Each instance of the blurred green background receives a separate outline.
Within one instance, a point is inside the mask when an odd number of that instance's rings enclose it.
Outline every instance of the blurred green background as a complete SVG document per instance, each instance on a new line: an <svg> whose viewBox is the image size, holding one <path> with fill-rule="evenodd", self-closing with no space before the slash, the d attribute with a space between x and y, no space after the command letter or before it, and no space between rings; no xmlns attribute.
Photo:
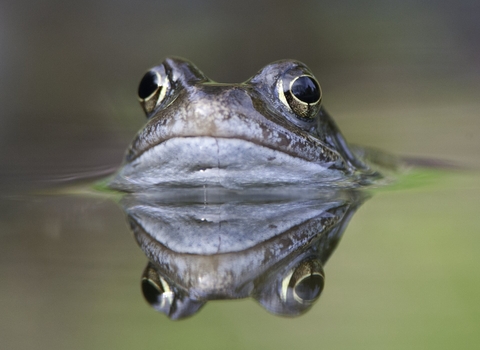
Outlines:
<svg viewBox="0 0 480 350"><path fill-rule="evenodd" d="M0 189L0 347L6 349L157 349L331 348L346 349L476 349L480 344L480 275L479 201L480 131L480 1L238 1L25 1L0 1ZM176 323L150 309L140 296L139 279L146 260L129 233L120 209L110 200L67 197L40 197L17 195L28 188L88 174L97 174L119 166L128 143L146 120L136 100L137 85L144 72L170 54L190 59L213 80L224 82L244 81L269 62L290 57L306 62L322 85L325 105L350 142L379 148L398 154L455 162L460 169L447 171L430 186L401 191L382 191L360 208L326 269L326 288L318 304L306 315L296 319L275 318L251 300L209 303L196 317Z"/></svg>

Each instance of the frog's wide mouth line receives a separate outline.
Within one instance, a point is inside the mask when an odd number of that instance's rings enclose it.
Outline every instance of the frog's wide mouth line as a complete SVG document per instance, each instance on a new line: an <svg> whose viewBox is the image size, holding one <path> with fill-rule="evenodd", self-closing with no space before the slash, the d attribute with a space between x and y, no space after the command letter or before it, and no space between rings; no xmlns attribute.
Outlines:
<svg viewBox="0 0 480 350"><path fill-rule="evenodd" d="M287 155L293 158L297 158L309 163L317 163L325 166L334 162L326 156L325 153L332 152L321 145L315 145L314 148L321 149L317 152L317 157L312 158L312 154L311 149L301 153L301 146L296 146L289 147L283 150L281 146L276 148L269 144L261 141L243 138L244 137L232 136L233 137L202 135L193 135L191 136L174 136L165 139L155 144L151 144L147 147L134 155L130 157L127 154L127 162L134 162L141 158L145 154L156 148L161 147L167 143L176 143L176 145L182 152L181 148L185 147L190 148L192 144L196 144L194 149L189 149L193 152L203 150L202 143L205 141L215 140L217 147L220 147L219 142L220 142L226 145L229 143L233 144L237 142L252 145L249 147L257 147L267 152L269 150ZM185 145L178 145L182 143Z"/></svg>
<svg viewBox="0 0 480 350"><path fill-rule="evenodd" d="M323 181L338 181L344 179L344 174L333 167L334 162L311 161L274 149L245 140L236 138L224 138L205 136L174 137L164 141L150 148L132 161L124 165L112 182L113 187L145 187L159 185L180 185L184 184L197 185L229 185L268 184L309 183Z"/></svg>
<svg viewBox="0 0 480 350"><path fill-rule="evenodd" d="M344 207L345 201L338 199L321 203L316 200L304 200L292 203L278 202L259 205L237 203L237 207L233 208L228 204L216 205L210 208L204 208L204 204L189 206L168 205L157 207L146 202L127 208L131 224L147 234L160 249L169 250L171 254L204 256L228 254L242 254L251 249L263 249L267 243L278 245L278 251L293 246L300 241L307 242L320 234L325 228L338 220L333 213L338 209ZM265 211L263 216L258 214L259 207ZM290 240L295 233L295 239ZM190 240L195 235L195 240Z"/></svg>
<svg viewBox="0 0 480 350"><path fill-rule="evenodd" d="M226 121L214 116L204 120L199 117L191 121L174 121L168 125L168 118L148 124L137 136L133 142L126 156L126 162L133 162L151 149L176 139L186 140L194 138L200 140L205 138L237 140L248 142L264 148L280 151L293 157L300 158L310 162L320 162L324 163L341 161L341 156L337 151L313 136L301 130L293 131L286 126L280 126L269 121L258 122L245 116L236 115Z"/></svg>
<svg viewBox="0 0 480 350"><path fill-rule="evenodd" d="M323 237L326 232L324 224L325 220L332 220L332 227L337 225L345 218L344 214L340 217L325 215L328 211L343 205L339 203L330 203L330 205L311 212L307 211L304 218L299 219L299 223L286 228L281 234L273 235L264 240L249 245L240 249L217 252L194 252L165 245L165 241L160 241L156 236L149 233L137 218L131 218L137 243L141 246L148 258L158 266L167 266L169 277L179 282L178 276L182 276L187 285L198 287L204 292L211 290L217 290L229 285L235 285L252 275L252 271L256 274L260 274L288 256L289 252L297 250ZM251 270L253 266L257 266L260 270ZM201 274L202 279L195 278ZM198 244L202 243L200 238Z"/></svg>

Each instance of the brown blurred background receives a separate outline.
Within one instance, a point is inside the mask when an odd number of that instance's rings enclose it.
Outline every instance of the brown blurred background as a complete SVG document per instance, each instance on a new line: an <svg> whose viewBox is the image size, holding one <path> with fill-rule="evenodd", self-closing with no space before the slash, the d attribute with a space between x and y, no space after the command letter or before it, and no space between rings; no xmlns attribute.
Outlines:
<svg viewBox="0 0 480 350"><path fill-rule="evenodd" d="M397 153L453 159L478 166L477 152L480 148L476 132L478 125L478 93L480 85L480 4L476 1L300 1L160 1L4 1L0 5L0 175L2 185L101 170L118 165L129 141L145 120L136 100L136 89L143 72L169 55L182 56L191 60L212 79L224 82L237 82L245 80L266 64L282 58L296 58L308 64L321 83L324 93L324 102L350 141L387 149Z"/></svg>

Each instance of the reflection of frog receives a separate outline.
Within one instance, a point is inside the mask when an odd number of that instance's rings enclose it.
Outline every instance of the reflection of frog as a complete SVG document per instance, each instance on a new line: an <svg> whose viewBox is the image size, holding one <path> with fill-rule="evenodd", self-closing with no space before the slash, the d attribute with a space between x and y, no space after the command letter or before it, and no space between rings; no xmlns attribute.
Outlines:
<svg viewBox="0 0 480 350"><path fill-rule="evenodd" d="M161 192L131 194L124 196L121 202L137 241L149 260L142 279L142 290L147 301L156 309L175 319L191 316L209 300L253 297L265 308L272 313L287 316L297 316L307 311L319 297L324 285L323 266L333 251L356 209L366 198L366 194L358 191L342 191L327 189L317 192L306 190L300 193L297 186L289 192L284 187L272 193L241 191L237 193L225 192L220 189L176 189Z"/></svg>
<svg viewBox="0 0 480 350"><path fill-rule="evenodd" d="M149 119L147 124L139 133L129 148L125 163L110 183L113 188L130 191L137 191L155 185L220 185L231 188L236 188L254 185L297 184L326 184L339 187L356 187L380 176L361 158L357 156L361 150L352 152L335 124L321 105L322 94L319 84L307 67L298 61L288 60L279 61L266 66L250 79L241 84L222 84L211 81L190 62L177 58L168 58L162 64L151 69L142 79L138 92L141 104Z"/></svg>

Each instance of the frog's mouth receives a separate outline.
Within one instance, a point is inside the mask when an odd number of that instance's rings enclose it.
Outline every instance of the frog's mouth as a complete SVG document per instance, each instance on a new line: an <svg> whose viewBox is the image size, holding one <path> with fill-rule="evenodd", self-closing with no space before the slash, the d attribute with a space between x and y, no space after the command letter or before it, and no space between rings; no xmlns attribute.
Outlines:
<svg viewBox="0 0 480 350"><path fill-rule="evenodd" d="M127 208L128 217L132 230L139 245L150 260L169 271L170 276L175 275L177 280L190 281L184 284L207 291L219 290L221 286L236 284L247 276L251 276L253 266L257 275L281 261L293 252L297 252L318 238L327 239L326 234L334 237L332 230L350 217L347 213L357 208L348 203L338 193L332 192L321 199L298 199L292 202L275 201L259 204L236 202L235 206L226 208L223 203L212 204L204 209L203 204L182 206L168 204L164 205L142 201ZM200 280L195 276L204 276Z"/></svg>
<svg viewBox="0 0 480 350"><path fill-rule="evenodd" d="M203 113L200 108L191 114L185 114L162 115L151 120L147 125L136 137L127 153L126 159L128 163L139 157L150 149L176 138L183 139L209 137L220 139L243 140L258 146L282 152L293 157L320 164L335 163L339 165L344 161L338 152L318 139L299 129L278 120L274 122L258 114L251 115L231 112L230 114L214 113L209 110Z"/></svg>
<svg viewBox="0 0 480 350"><path fill-rule="evenodd" d="M243 139L206 136L193 136L189 137L172 137L144 151L122 167L112 183L113 187L125 190L134 190L151 186L166 185L220 185L225 187L234 188L253 185L278 184L306 184L314 182L337 181L344 179L345 173L335 168L336 163L332 160L320 162L312 162L302 158Z"/></svg>
<svg viewBox="0 0 480 350"><path fill-rule="evenodd" d="M199 105L189 104L185 110L167 109L149 121L145 128L138 134L127 153L126 162L118 174L114 182L136 188L154 185L201 185L212 184L235 187L253 184L257 185L266 184L299 183L325 180L329 178L336 181L343 178L351 170L338 152L306 132L272 116L267 117L259 113L252 113L253 106L244 111L240 109L225 109L216 99Z"/></svg>

